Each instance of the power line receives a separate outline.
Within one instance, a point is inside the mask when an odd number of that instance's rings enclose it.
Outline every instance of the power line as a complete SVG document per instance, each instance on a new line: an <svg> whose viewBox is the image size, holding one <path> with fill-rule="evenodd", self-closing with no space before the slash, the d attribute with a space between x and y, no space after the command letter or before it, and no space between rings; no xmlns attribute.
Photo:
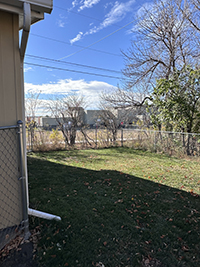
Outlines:
<svg viewBox="0 0 200 267"><path fill-rule="evenodd" d="M43 57L32 55L26 54L27 57L29 57L42 60L55 62L57 63L61 63L68 64L76 66L81 67L89 68L98 70L103 71L111 72L121 74L121 72L119 71L103 68L92 66L76 63L69 62L65 61L61 61L61 60L54 59Z"/></svg>
<svg viewBox="0 0 200 267"><path fill-rule="evenodd" d="M91 44L86 47L79 50L71 54L64 57L60 58L60 60L71 56L76 54L86 49L87 49L95 44L96 44L105 39L109 37L119 31L133 23L135 20L132 21L120 28L113 32L109 34L97 41Z"/></svg>
<svg viewBox="0 0 200 267"><path fill-rule="evenodd" d="M101 22L103 22L101 20L87 15L73 11L68 9L57 6L54 5L55 8L66 11L72 13L76 14L77 15L91 19Z"/></svg>
<svg viewBox="0 0 200 267"><path fill-rule="evenodd" d="M120 54L117 54L105 51L92 48L88 48L80 45L74 44L72 45L74 46L90 50L95 51L93 52L98 52L114 56L122 57L121 56ZM48 40L57 42L65 44L72 46L70 42L63 41L56 39L40 35L32 33L29 34L33 36L34 36Z"/></svg>
<svg viewBox="0 0 200 267"><path fill-rule="evenodd" d="M113 76L106 75L102 74L93 73L80 71L75 70L67 69L56 67L44 65L31 63L29 62L24 62L24 64L34 66L46 68L59 70L64 71L79 73L84 74L98 76L109 78L118 79L124 79L124 78Z"/></svg>

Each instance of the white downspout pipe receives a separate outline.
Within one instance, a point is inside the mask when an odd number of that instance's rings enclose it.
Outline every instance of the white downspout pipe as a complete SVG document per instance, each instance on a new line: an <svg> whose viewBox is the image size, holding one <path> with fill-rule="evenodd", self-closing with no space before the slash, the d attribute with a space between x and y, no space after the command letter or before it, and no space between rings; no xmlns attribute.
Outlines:
<svg viewBox="0 0 200 267"><path fill-rule="evenodd" d="M24 2L23 6L24 10L24 15L23 28L20 47L19 53L20 52L21 81L22 113L21 129L22 131L21 146L20 151L21 149L21 169L22 167L21 173L22 177L21 181L22 195L22 203L23 211L22 209L24 228L24 238L25 240L29 238L30 234L29 230L28 211L29 202L28 189L28 185L27 164L26 143L26 136L25 119L25 115L24 84L24 60L25 52L28 40L29 33L31 24L31 10L30 3Z"/></svg>
<svg viewBox="0 0 200 267"><path fill-rule="evenodd" d="M22 35L21 39L20 52L21 61L23 62L25 54L27 44L30 30L31 24L31 8L30 3L24 2L23 6L24 8L23 28Z"/></svg>
<svg viewBox="0 0 200 267"><path fill-rule="evenodd" d="M47 213L36 210L29 208L28 209L28 214L34 216L41 218L48 219L48 220L52 220L61 221L61 217L57 216Z"/></svg>
<svg viewBox="0 0 200 267"><path fill-rule="evenodd" d="M25 187L26 191L25 193L24 191L24 198L27 209L27 214L50 220L54 219L58 221L62 219L58 216L43 212L32 209L29 208L29 204L28 183L27 162L26 144L26 140L25 135L26 137L25 118L25 113L24 92L24 61L25 53L29 35L31 24L31 8L30 3L24 2L24 19L23 28L20 47L20 54L21 72L22 90L22 94L23 102L22 100L23 106L23 112L22 110L24 124L23 125L23 137L24 135L23 142L23 161L24 175L25 179L22 179L23 186ZM25 239L29 237L28 222L25 231ZM28 221L28 217L27 220Z"/></svg>

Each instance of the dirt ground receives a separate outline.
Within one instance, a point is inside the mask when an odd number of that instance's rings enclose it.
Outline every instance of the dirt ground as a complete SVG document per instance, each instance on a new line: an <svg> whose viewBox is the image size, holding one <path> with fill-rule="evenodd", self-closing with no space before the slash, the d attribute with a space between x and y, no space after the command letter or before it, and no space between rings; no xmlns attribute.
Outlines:
<svg viewBox="0 0 200 267"><path fill-rule="evenodd" d="M37 267L39 266L36 260L36 253L37 245L38 235L37 231L33 231L31 234L30 238L28 240L24 241L23 236L18 236L5 246L0 252L0 267Z"/></svg>

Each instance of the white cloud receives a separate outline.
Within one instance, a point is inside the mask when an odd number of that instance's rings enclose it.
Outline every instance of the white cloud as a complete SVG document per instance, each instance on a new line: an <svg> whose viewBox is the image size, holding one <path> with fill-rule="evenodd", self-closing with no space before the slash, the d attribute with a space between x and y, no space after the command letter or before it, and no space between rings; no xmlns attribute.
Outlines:
<svg viewBox="0 0 200 267"><path fill-rule="evenodd" d="M24 72L29 72L27 71L33 70L32 67L24 67Z"/></svg>
<svg viewBox="0 0 200 267"><path fill-rule="evenodd" d="M65 25L65 24L62 20L58 20L57 23L59 27L63 28Z"/></svg>
<svg viewBox="0 0 200 267"><path fill-rule="evenodd" d="M79 1L78 0L74 0L72 3L72 8L73 8L79 4Z"/></svg>
<svg viewBox="0 0 200 267"><path fill-rule="evenodd" d="M92 7L100 2L100 0L74 0L72 3L72 7L67 10L70 11L76 7L77 6L79 6L78 11L81 11L86 8L92 8Z"/></svg>
<svg viewBox="0 0 200 267"><path fill-rule="evenodd" d="M109 2L105 4L104 7L106 10L109 6L113 6L113 2Z"/></svg>
<svg viewBox="0 0 200 267"><path fill-rule="evenodd" d="M120 21L125 17L127 13L132 11L131 7L135 2L135 0L131 0L125 3L118 3L120 2L116 1L110 12L106 15L106 19L102 22L102 26L105 27L109 26L110 25Z"/></svg>
<svg viewBox="0 0 200 267"><path fill-rule="evenodd" d="M70 43L73 44L73 43L78 41L82 38L83 34L83 32L79 32L76 37L70 40Z"/></svg>
<svg viewBox="0 0 200 267"><path fill-rule="evenodd" d="M68 17L61 14L59 14L59 19L57 19L57 22L56 22L59 27L63 28L65 26L67 18Z"/></svg>
<svg viewBox="0 0 200 267"><path fill-rule="evenodd" d="M83 4L84 5L80 6L79 11L80 11L86 8L91 8L95 5L99 3L100 0L84 0Z"/></svg>
<svg viewBox="0 0 200 267"><path fill-rule="evenodd" d="M109 91L109 92L115 89L115 87L107 83L98 81L93 81L87 82L84 80L79 80L63 79L65 80L60 80L56 83L52 83L44 84L39 85L30 83L25 83L25 94L29 93L38 94L38 92L41 92L40 95L43 99L43 103L47 103L44 101L48 101L49 98L57 96L62 96L70 94L75 92L84 96L86 99L88 103L87 109L97 109L99 105L99 94L103 91ZM42 106L40 106L41 111L42 110Z"/></svg>
<svg viewBox="0 0 200 267"><path fill-rule="evenodd" d="M114 5L109 12L108 12L103 21L99 26L95 26L84 33L81 34L81 38L77 38L79 34L73 39L73 43L80 40L82 38L87 35L90 35L96 33L101 30L111 25L121 21L124 19L127 13L132 12L132 6L135 2L135 0L129 0L128 2L124 2L126 3L116 1Z"/></svg>

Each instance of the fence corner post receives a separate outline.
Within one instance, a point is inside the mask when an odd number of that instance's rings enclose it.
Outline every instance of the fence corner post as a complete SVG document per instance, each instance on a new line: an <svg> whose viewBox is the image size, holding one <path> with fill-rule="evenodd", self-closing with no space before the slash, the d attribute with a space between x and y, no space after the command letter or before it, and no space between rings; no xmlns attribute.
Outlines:
<svg viewBox="0 0 200 267"><path fill-rule="evenodd" d="M24 230L24 239L27 240L30 236L29 228L28 211L28 196L27 191L26 168L26 155L25 150L24 143L23 128L24 126L22 121L20 120L19 119L17 123L18 127L19 146L20 165L20 173L21 177L19 179L21 182L21 187L22 193L21 191L22 197L22 212L23 220L22 222Z"/></svg>

